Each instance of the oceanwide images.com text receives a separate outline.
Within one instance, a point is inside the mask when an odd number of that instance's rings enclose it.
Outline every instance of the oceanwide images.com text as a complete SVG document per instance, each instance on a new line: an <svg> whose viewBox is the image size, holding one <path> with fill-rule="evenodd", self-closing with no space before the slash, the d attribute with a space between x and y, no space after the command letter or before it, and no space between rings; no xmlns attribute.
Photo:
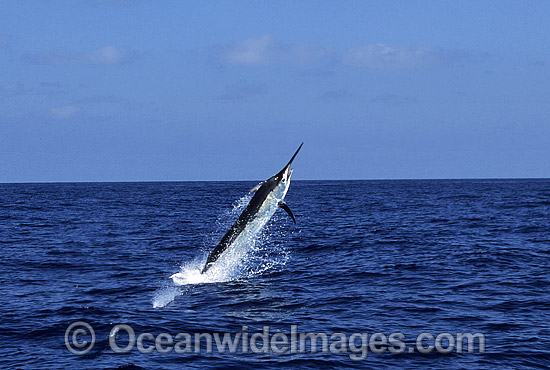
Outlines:
<svg viewBox="0 0 550 370"><path fill-rule="evenodd" d="M190 333L182 332L174 335L167 333L136 333L130 325L119 324L112 327L108 334L109 346L114 353L126 354L136 350L144 354L149 354L155 351L162 354L173 353L181 354L202 353L210 354L214 352L236 354L242 353L282 355L287 354L325 353L338 354L347 353L351 360L358 361L366 359L369 353L380 354L387 351L391 353L417 353L426 354L434 351L444 354L453 352L460 353L485 353L485 336L481 333L441 333L436 335L429 333L420 333L412 344L407 345L404 333L397 332L387 335L383 333L307 333L298 331L298 325L290 325L290 332L271 331L269 326L263 326L262 331L250 332L248 326L242 326L241 332L231 333L208 332L200 333ZM71 353L78 355L86 354L93 349L97 336L91 325L83 321L77 321L70 324L65 333L65 345Z"/></svg>

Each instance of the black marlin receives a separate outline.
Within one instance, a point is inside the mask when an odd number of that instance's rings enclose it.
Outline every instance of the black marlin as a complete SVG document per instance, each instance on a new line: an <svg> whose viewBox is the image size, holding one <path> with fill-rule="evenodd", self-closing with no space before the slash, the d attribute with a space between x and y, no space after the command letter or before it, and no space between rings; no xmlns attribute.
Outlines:
<svg viewBox="0 0 550 370"><path fill-rule="evenodd" d="M239 217L223 237L214 250L209 254L205 265L201 273L205 273L218 259L224 251L239 239L249 237L256 234L267 222L279 207L285 210L295 222L295 218L290 209L283 201L290 184L290 179L293 169L290 169L291 164L302 147L302 143L292 157L286 166L282 170L265 181L261 182L249 191L255 193L245 209Z"/></svg>

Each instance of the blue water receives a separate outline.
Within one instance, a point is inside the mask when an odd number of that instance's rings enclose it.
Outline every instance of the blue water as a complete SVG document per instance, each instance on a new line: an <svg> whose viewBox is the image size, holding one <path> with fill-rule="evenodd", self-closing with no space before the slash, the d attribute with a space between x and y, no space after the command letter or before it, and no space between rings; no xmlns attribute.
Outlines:
<svg viewBox="0 0 550 370"><path fill-rule="evenodd" d="M292 368L523 369L550 368L550 180L421 180L415 181L293 181L286 200L296 216L297 226L280 210L266 229L250 246L250 255L213 282L176 285L169 276L178 273L192 275L239 212L253 182L0 184L0 368L52 369L57 368L140 368L155 369L182 368ZM138 333L188 333L239 332L245 324L251 334L269 324L271 332L290 333L290 325L298 325L298 332L386 333L402 332L409 347L419 333L483 333L486 338L486 353L371 353L362 361L352 361L348 353L222 354L139 353L117 354L109 347L108 334L115 324L129 324ZM98 340L91 352L81 356L69 353L63 338L68 325L80 319L94 328Z"/></svg>

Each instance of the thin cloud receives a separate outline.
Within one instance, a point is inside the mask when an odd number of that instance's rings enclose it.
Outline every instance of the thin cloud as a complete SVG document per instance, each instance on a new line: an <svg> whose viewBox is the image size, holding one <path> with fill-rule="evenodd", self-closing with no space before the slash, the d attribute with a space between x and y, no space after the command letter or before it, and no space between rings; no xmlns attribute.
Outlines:
<svg viewBox="0 0 550 370"><path fill-rule="evenodd" d="M88 61L93 64L117 64L125 61L130 58L129 53L121 50L113 46L106 46L94 51L88 55Z"/></svg>
<svg viewBox="0 0 550 370"><path fill-rule="evenodd" d="M416 102L417 100L416 98L408 96L404 96L393 94L383 94L374 97L369 101L380 104L397 106Z"/></svg>
<svg viewBox="0 0 550 370"><path fill-rule="evenodd" d="M67 105L67 106L58 107L50 109L50 114L54 117L60 119L65 119L70 118L74 116L79 112L79 108L75 106L71 105Z"/></svg>
<svg viewBox="0 0 550 370"><path fill-rule="evenodd" d="M296 75L302 77L321 78L325 78L332 77L336 74L334 70L324 69L310 69L308 70L302 70L296 73Z"/></svg>
<svg viewBox="0 0 550 370"><path fill-rule="evenodd" d="M353 96L348 90L342 89L338 89L340 90L335 90L327 91L320 95L319 98L320 100L331 101L341 100L349 98Z"/></svg>
<svg viewBox="0 0 550 370"><path fill-rule="evenodd" d="M139 0L87 0L83 3L91 6L101 8L124 7L133 7L141 4L143 2Z"/></svg>
<svg viewBox="0 0 550 370"><path fill-rule="evenodd" d="M227 100L240 100L246 98L262 95L266 95L267 90L264 84L252 84L246 81L239 81L239 82L232 84L226 86L222 95L220 95L220 99Z"/></svg>
<svg viewBox="0 0 550 370"><path fill-rule="evenodd" d="M13 97L25 95L46 95L50 96L55 95L61 95L66 94L75 90L74 87L63 85L58 82L52 81L42 81L42 82L30 84L24 84L20 82L3 85L0 85L0 97L12 98Z"/></svg>
<svg viewBox="0 0 550 370"><path fill-rule="evenodd" d="M416 68L434 65L447 65L454 64L461 61L469 56L467 52L456 50L421 48L414 49L399 47L393 47L383 44L373 44L370 45L353 48L344 53L342 57L342 62L347 65L377 69L390 68L400 69L405 68Z"/></svg>
<svg viewBox="0 0 550 370"><path fill-rule="evenodd" d="M3 35L0 35L0 49L7 48L8 42L8 37Z"/></svg>
<svg viewBox="0 0 550 370"><path fill-rule="evenodd" d="M58 82L40 82L39 85L41 88L50 89L54 89L58 90L61 88L61 84Z"/></svg>
<svg viewBox="0 0 550 370"><path fill-rule="evenodd" d="M125 49L121 49L111 45L108 45L93 51L87 55L86 59L88 63L95 64L106 64L110 65L115 64L127 64L135 61L139 56L137 52Z"/></svg>
<svg viewBox="0 0 550 370"><path fill-rule="evenodd" d="M269 35L265 35L257 39L251 38L238 43L228 48L224 54L224 58L228 63L238 65L247 65L251 66L260 65L285 64L304 65L315 63L332 53L327 49L304 44L287 45L276 41Z"/></svg>
<svg viewBox="0 0 550 370"><path fill-rule="evenodd" d="M250 38L225 49L222 60L230 64L248 66L261 66L287 64L304 66L322 62L368 68L381 69L391 68L396 69L408 69L439 65L450 65L457 64L470 57L470 53L462 50L457 50L437 48L417 48L395 47L381 43L355 47L344 52L337 54L327 48L304 44L286 44L276 41L271 35L265 35L258 38Z"/></svg>
<svg viewBox="0 0 550 370"><path fill-rule="evenodd" d="M113 95L92 95L94 96L90 96L79 99L77 102L81 104L122 104L126 102L123 99Z"/></svg>
<svg viewBox="0 0 550 370"><path fill-rule="evenodd" d="M38 65L64 65L101 64L106 65L125 64L134 61L137 57L137 53L115 47L116 46L108 45L89 52L83 52L79 53L70 51L65 51L61 50L22 54L21 59L24 63Z"/></svg>
<svg viewBox="0 0 550 370"><path fill-rule="evenodd" d="M9 83L11 84L0 85L0 97L2 97L9 98L26 94L32 91L27 87L21 83Z"/></svg>
<svg viewBox="0 0 550 370"><path fill-rule="evenodd" d="M77 62L77 55L69 53L60 51L47 51L49 52L26 53L21 56L21 61L27 64L40 65L52 65L73 64Z"/></svg>
<svg viewBox="0 0 550 370"><path fill-rule="evenodd" d="M70 93L75 91L74 87L66 85L62 85L61 83L53 81L43 81L38 84L36 88L34 88L34 94L39 95L46 95L50 96L55 95L62 95Z"/></svg>

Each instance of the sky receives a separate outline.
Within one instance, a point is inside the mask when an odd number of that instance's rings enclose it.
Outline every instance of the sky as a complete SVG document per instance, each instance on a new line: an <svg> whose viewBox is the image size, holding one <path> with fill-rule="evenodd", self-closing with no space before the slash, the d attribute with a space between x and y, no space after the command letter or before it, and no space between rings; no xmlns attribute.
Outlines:
<svg viewBox="0 0 550 370"><path fill-rule="evenodd" d="M550 177L550 1L179 1L113 0L53 1L5 0L0 15L0 182L245 180L264 180L281 169L301 142L305 143L294 164L294 179L381 179Z"/></svg>

